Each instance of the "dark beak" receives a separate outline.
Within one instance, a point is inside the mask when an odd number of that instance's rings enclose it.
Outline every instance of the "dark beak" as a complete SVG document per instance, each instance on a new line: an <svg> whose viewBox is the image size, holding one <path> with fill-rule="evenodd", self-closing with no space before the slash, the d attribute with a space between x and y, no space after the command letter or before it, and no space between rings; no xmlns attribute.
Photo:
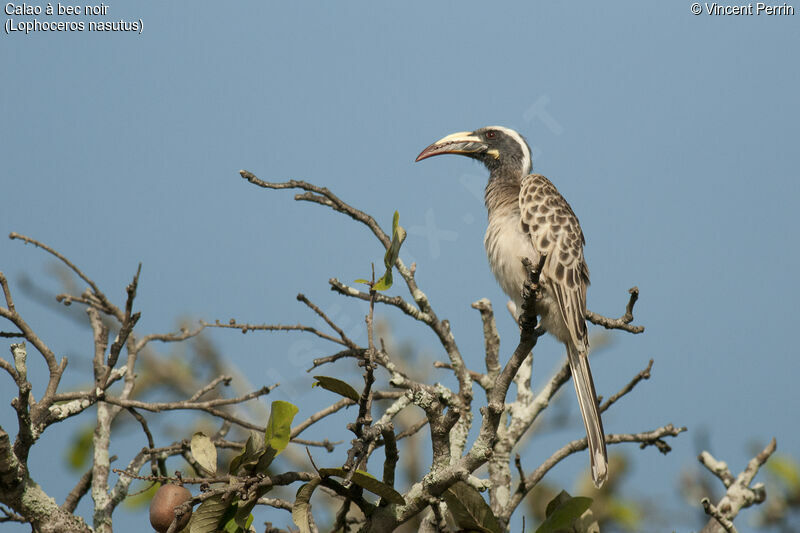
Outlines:
<svg viewBox="0 0 800 533"><path fill-rule="evenodd" d="M424 149L416 158L417 162L430 157L443 154L466 154L466 155L483 152L487 150L489 146L471 132L459 132L447 136Z"/></svg>

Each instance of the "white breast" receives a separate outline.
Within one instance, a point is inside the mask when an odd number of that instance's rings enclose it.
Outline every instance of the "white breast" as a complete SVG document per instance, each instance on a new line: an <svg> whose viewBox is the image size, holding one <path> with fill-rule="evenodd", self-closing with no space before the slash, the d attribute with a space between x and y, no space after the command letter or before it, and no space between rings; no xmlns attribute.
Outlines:
<svg viewBox="0 0 800 533"><path fill-rule="evenodd" d="M523 285L526 279L526 272L521 262L522 257L527 257L535 263L538 256L532 245L530 237L522 232L519 213L514 211L501 214L491 215L484 242L491 270L503 290L516 305L519 311L522 302L521 293Z"/></svg>

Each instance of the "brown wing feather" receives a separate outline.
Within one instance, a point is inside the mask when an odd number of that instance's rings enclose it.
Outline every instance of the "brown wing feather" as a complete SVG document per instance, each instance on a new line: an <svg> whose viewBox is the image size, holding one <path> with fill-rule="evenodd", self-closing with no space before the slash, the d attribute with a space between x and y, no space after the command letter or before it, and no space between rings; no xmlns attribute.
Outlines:
<svg viewBox="0 0 800 533"><path fill-rule="evenodd" d="M549 282L549 286L558 303L562 317L569 331L575 347L580 351L584 351L588 345L588 339L585 321L586 297L586 288L589 283L589 272L583 256L584 237L578 219L567 202L548 179L540 175L530 175L522 180L520 195L520 203L522 230L530 235L534 247L537 252L547 254L542 274Z"/></svg>

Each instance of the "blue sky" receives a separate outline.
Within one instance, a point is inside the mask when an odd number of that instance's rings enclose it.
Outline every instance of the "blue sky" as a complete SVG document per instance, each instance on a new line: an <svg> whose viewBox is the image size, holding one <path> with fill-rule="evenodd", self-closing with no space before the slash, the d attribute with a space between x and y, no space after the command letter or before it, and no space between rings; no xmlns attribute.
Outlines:
<svg viewBox="0 0 800 533"><path fill-rule="evenodd" d="M481 342L478 315L468 304L488 296L500 310L505 299L488 270L482 243L486 215L480 197L486 170L466 158L444 157L414 164L418 151L448 133L494 124L516 128L534 148L534 169L551 178L582 220L592 278L587 304L593 311L618 316L633 284L642 290L635 319L648 327L645 335L612 334L613 343L592 363L599 394L609 395L655 357L654 376L604 417L607 432L642 431L670 422L690 428L666 458L651 449L636 453L629 489L656 498L674 494L680 470L693 463L701 434L711 451L738 472L756 446L775 436L780 450L800 456L800 428L790 422L800 399L796 381L800 368L795 336L798 289L793 279L800 266L797 217L800 71L795 55L800 45L797 17L691 15L689 2L546 3L506 2L369 3L171 2L111 2L106 20L143 20L143 33L17 33L1 35L2 100L0 233L20 232L52 245L76 262L119 302L138 262L144 263L138 302L141 332L172 330L180 317L291 323L315 320L294 298L299 291L358 329L365 309L328 291L327 280L362 278L382 251L366 231L333 211L294 202L290 193L262 191L241 181L236 171L244 167L265 180L304 179L327 187L388 225L395 209L410 234L401 256L418 264L418 281L454 331L471 364L480 369ZM253 383L292 382L272 397L303 403L312 379L303 372L312 358L332 351L324 344L290 335L242 335L217 331L212 336L232 363L244 368ZM58 352L79 359L91 350L87 333L21 294L18 308ZM0 240L0 268L15 284L23 274L45 278L52 263L43 253L4 238ZM46 435L35 456L34 475L60 502L70 487L63 472L44 464L60 448ZM407 325L399 314L381 309L398 334L442 360L433 336ZM582 431L571 396L566 403L575 415L571 428L531 446L530 465ZM561 349L549 340L539 346L534 371L540 378L560 362ZM582 455L554 470L552 479L568 485L588 462ZM514 347L515 328L508 315L498 314L506 359ZM14 429L12 411L0 409L0 425ZM138 531L135 516L117 530ZM446 373L431 370L431 380L448 380ZM43 284L55 294L59 284L51 280Z"/></svg>

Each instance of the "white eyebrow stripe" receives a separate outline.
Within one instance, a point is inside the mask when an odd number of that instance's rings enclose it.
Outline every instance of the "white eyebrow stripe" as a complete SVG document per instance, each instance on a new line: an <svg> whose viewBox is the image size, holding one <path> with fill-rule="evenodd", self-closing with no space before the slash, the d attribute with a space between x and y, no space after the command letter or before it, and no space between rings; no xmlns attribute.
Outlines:
<svg viewBox="0 0 800 533"><path fill-rule="evenodd" d="M530 148L525 140L519 133L512 129L501 126L490 126L490 128L501 131L516 141L520 146L523 153L522 170L523 168L523 176L530 174L532 169L532 164Z"/></svg>

